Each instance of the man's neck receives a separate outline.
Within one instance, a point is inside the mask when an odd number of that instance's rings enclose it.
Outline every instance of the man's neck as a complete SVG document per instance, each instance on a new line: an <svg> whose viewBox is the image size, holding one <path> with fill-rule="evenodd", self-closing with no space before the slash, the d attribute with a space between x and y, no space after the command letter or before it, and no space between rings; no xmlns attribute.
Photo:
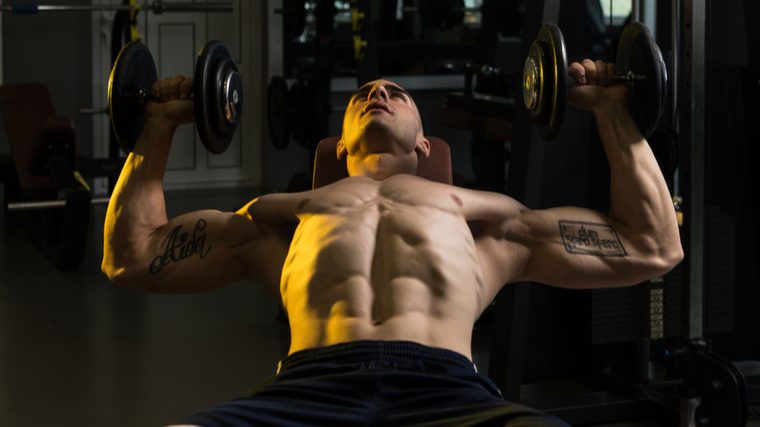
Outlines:
<svg viewBox="0 0 760 427"><path fill-rule="evenodd" d="M390 153L378 153L367 155L361 158L349 158L348 162L352 163L348 165L350 176L364 176L377 181L381 181L398 174L407 174L416 175L416 163L413 164Z"/></svg>

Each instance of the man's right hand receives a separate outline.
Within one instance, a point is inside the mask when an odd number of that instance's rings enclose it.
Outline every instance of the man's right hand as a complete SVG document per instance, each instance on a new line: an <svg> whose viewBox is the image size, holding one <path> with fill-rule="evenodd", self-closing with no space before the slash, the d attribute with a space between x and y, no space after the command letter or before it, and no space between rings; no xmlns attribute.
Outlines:
<svg viewBox="0 0 760 427"><path fill-rule="evenodd" d="M585 59L581 63L575 62L568 67L568 74L576 80L577 84L569 88L568 95L568 103L575 107L590 111L593 113L613 110L628 111L628 102L630 91L624 84L608 85L608 81L611 80L616 71L615 64Z"/></svg>
<svg viewBox="0 0 760 427"><path fill-rule="evenodd" d="M152 92L157 100L148 102L145 106L145 121L152 121L157 120L175 127L184 124L192 123L195 119L194 114L194 107L193 100L188 99L193 90L194 84L194 78L185 78L182 74L175 77L157 81L152 85Z"/></svg>

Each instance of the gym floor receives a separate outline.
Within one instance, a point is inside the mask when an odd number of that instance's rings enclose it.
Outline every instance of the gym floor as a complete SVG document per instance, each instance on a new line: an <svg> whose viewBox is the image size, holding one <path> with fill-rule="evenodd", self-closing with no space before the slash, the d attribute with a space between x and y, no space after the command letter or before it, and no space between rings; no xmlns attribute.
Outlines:
<svg viewBox="0 0 760 427"><path fill-rule="evenodd" d="M67 271L56 270L25 236L20 215L6 217L0 214L0 358L0 427L46 426L64 427L115 426L163 426L199 409L244 395L250 388L275 374L278 361L286 355L289 342L288 329L276 321L279 307L263 287L254 283L238 283L208 294L184 296L156 296L120 288L112 284L100 270L102 254L102 229L106 206L92 206L86 258L78 268ZM236 210L258 194L253 188L209 192L176 192L167 195L167 210L170 217L192 210L203 209ZM477 333L473 341L474 358L481 371L486 367L490 339L487 333ZM614 424L619 427L656 426L646 422ZM760 422L749 425L760 427Z"/></svg>

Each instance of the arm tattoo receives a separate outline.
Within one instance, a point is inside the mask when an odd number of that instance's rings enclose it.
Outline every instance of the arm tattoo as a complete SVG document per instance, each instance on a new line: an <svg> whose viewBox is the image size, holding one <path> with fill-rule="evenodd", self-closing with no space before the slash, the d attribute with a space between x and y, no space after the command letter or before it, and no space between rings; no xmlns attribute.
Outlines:
<svg viewBox="0 0 760 427"><path fill-rule="evenodd" d="M150 265L149 270L150 274L158 274L164 267L172 262L176 262L189 257L198 252L200 258L204 258L212 247L205 248L205 244L206 232L196 238L196 234L206 228L206 220L200 219L196 224L192 234L192 238L188 241L188 233L184 232L180 234L181 225L171 230L161 246L166 248L163 255L157 256Z"/></svg>
<svg viewBox="0 0 760 427"><path fill-rule="evenodd" d="M615 230L610 226L603 224L584 222L559 220L560 232L564 246L567 252L572 254L613 257L625 257L628 255L619 238Z"/></svg>

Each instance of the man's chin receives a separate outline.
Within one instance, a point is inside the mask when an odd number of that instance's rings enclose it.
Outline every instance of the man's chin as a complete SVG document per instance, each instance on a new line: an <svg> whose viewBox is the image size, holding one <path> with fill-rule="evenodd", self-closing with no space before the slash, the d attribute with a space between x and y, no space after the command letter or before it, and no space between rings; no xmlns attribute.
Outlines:
<svg viewBox="0 0 760 427"><path fill-rule="evenodd" d="M363 129L362 138L366 143L373 144L379 143L383 145L387 144L396 138L395 132L396 130L392 124L384 117L380 115L374 115L366 124Z"/></svg>
<svg viewBox="0 0 760 427"><path fill-rule="evenodd" d="M364 127L380 124L384 126L390 126L393 116L386 112L382 110L373 110L363 115L362 120L366 123Z"/></svg>

